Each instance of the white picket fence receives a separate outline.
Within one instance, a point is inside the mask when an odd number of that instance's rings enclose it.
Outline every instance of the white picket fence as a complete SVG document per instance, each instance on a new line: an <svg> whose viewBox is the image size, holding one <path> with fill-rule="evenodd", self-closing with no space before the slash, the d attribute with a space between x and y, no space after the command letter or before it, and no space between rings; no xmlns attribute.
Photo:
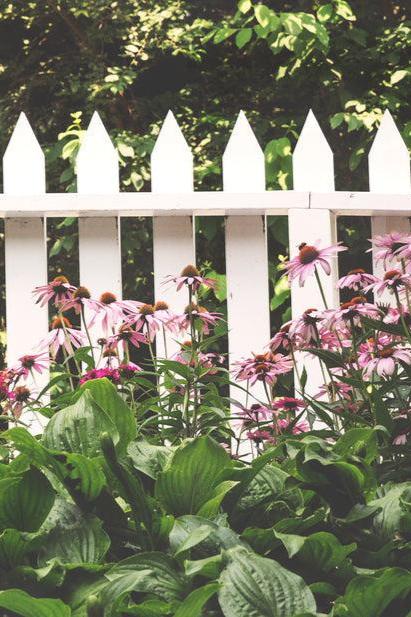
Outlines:
<svg viewBox="0 0 411 617"><path fill-rule="evenodd" d="M223 156L223 192L194 192L192 154L171 111L166 117L151 157L152 192L119 193L118 157L98 114L94 113L77 158L77 194L46 194L44 155L24 114L20 116L4 156L4 194L0 196L0 215L5 218L6 299L7 311L7 355L10 364L30 349L48 332L47 308L34 307L31 292L34 287L47 282L46 218L56 216L79 216L80 282L97 295L109 289L121 297L121 273L119 216L152 216L155 282L155 298L166 300L178 311L186 304L185 294L161 285L165 275L178 273L186 264L195 262L194 217L200 215L220 215L226 217L225 238L228 293L229 349L231 362L260 350L268 343L270 332L267 246L265 219L266 215L288 215L291 257L295 254L300 243L321 239L323 246L336 242L336 217L343 214L371 216L373 234L397 230L408 230L411 211L409 154L389 112L385 113L369 154L369 192L334 192L333 154L314 116L310 110L293 155L294 191L266 191L263 153L243 112L239 115ZM296 316L307 308L323 306L315 282L310 280L303 288L292 288L292 311ZM336 285L338 274L336 261L330 277L322 276L325 293L329 306L335 306L339 300ZM310 367L310 382L313 388L319 379L317 365Z"/></svg>

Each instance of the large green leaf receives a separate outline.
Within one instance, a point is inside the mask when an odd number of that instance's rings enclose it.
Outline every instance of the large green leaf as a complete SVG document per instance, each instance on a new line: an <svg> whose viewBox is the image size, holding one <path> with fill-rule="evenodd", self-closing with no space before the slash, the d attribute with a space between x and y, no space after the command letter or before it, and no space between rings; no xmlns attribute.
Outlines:
<svg viewBox="0 0 411 617"><path fill-rule="evenodd" d="M338 600L335 609L335 616L364 617L380 617L385 611L390 605L392 601L399 598L404 600L402 610L397 604L395 612L391 615L403 615L406 608L409 608L411 597L411 572L398 568L387 568L376 572L374 575L362 575L355 578L349 583L343 597ZM408 596L408 600L404 599Z"/></svg>
<svg viewBox="0 0 411 617"><path fill-rule="evenodd" d="M5 529L0 535L0 569L8 569L20 564L30 544L30 540L26 538L23 534L15 529Z"/></svg>
<svg viewBox="0 0 411 617"><path fill-rule="evenodd" d="M411 534L411 482L405 482L399 484L387 487L385 494L381 497L372 501L367 504L369 508L375 508L377 513L373 520L373 527L384 540L389 540L397 534L407 533Z"/></svg>
<svg viewBox="0 0 411 617"><path fill-rule="evenodd" d="M22 617L71 617L71 609L60 600L52 599L34 598L25 592L19 589L8 589L10 590L0 591L0 608L13 612L13 615L18 615Z"/></svg>
<svg viewBox="0 0 411 617"><path fill-rule="evenodd" d="M127 452L135 468L153 479L156 479L159 473L163 470L174 450L170 447L155 445L145 441L134 441L128 445Z"/></svg>
<svg viewBox="0 0 411 617"><path fill-rule="evenodd" d="M49 481L44 474L35 468L32 468L27 471L14 482L7 485L2 491L0 488L0 528L4 529L9 528L14 528L21 531L33 532L38 530L50 511L53 505L55 497L55 493Z"/></svg>
<svg viewBox="0 0 411 617"><path fill-rule="evenodd" d="M342 545L339 541L333 534L326 532L318 532L306 537L293 534L286 534L275 532L275 536L282 542L285 547L290 558L297 557L304 565L317 571L328 572L340 566L345 559L356 549L357 544Z"/></svg>
<svg viewBox="0 0 411 617"><path fill-rule="evenodd" d="M210 583L191 592L175 612L174 617L200 617L203 613L203 608L210 598L217 592L219 587L218 583Z"/></svg>
<svg viewBox="0 0 411 617"><path fill-rule="evenodd" d="M100 563L110 547L110 538L102 528L102 524L100 520L94 517L86 517L76 520L72 525L57 525L49 534L43 543L40 557L40 561L45 565L50 559L57 558L61 564L83 564Z"/></svg>
<svg viewBox="0 0 411 617"><path fill-rule="evenodd" d="M136 436L136 422L133 412L120 395L115 387L106 377L102 379L92 380L88 381L82 385L81 391L91 393L94 399L101 408L113 422L119 435L119 441L117 449L123 453L128 445Z"/></svg>
<svg viewBox="0 0 411 617"><path fill-rule="evenodd" d="M228 549L240 545L247 546L240 539L238 535L228 526L225 520L211 520L197 516L186 515L181 517L176 520L169 536L170 544L172 551L176 554L182 550L182 547L187 545L193 535L198 538L198 529L201 529L204 534L203 540L199 545L194 548L199 557L207 555L214 555L222 549ZM210 533L205 535L205 528L210 529Z"/></svg>
<svg viewBox="0 0 411 617"><path fill-rule="evenodd" d="M228 551L229 562L219 579L221 586L219 593L219 602L225 617L272 617L293 617L300 613L316 611L316 603L312 593L301 577L285 569L278 562L260 556L241 548L236 548Z"/></svg>
<svg viewBox="0 0 411 617"><path fill-rule="evenodd" d="M118 563L106 573L106 577L111 581L134 575L139 572L150 572L150 576L145 576L138 580L134 588L134 590L155 595L166 601L170 602L182 599L190 589L189 580L186 576L179 571L179 566L177 562L163 553L157 552L147 552L138 554L125 559Z"/></svg>
<svg viewBox="0 0 411 617"><path fill-rule="evenodd" d="M206 502L215 497L215 489L223 478L223 472L231 466L229 457L225 450L212 439L206 436L201 436L185 443L176 450L164 471L160 473L156 485L156 496L168 512L177 515L197 513Z"/></svg>
<svg viewBox="0 0 411 617"><path fill-rule="evenodd" d="M60 411L54 415L46 427L43 436L43 443L48 448L82 454L91 458L101 454L100 435L105 432L109 433L116 444L120 438L114 423L101 407L97 404L90 391L86 389L74 404Z"/></svg>

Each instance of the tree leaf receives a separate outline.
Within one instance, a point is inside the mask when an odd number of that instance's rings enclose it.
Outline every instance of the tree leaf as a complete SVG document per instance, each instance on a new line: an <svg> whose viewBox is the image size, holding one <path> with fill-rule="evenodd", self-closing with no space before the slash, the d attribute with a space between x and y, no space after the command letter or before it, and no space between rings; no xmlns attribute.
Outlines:
<svg viewBox="0 0 411 617"><path fill-rule="evenodd" d="M235 39L236 44L239 49L241 49L251 40L253 32L252 28L244 28L239 31L236 36Z"/></svg>
<svg viewBox="0 0 411 617"><path fill-rule="evenodd" d="M219 581L221 585L218 598L225 617L247 617L254 615L261 617L290 617L305 612L316 612L316 603L312 593L301 577L287 570L274 560L261 557L245 549L235 548L227 552L229 564L220 577Z"/></svg>

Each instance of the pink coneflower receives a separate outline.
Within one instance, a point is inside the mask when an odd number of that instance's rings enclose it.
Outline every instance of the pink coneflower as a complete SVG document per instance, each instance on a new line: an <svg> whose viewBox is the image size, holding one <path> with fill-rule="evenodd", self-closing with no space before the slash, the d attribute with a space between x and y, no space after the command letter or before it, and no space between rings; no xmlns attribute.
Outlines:
<svg viewBox="0 0 411 617"><path fill-rule="evenodd" d="M29 389L25 386L16 386L13 391L10 395L10 401L6 406L6 410L13 415L13 417L17 419L20 418L24 407L29 401L31 397L31 393Z"/></svg>
<svg viewBox="0 0 411 617"><path fill-rule="evenodd" d="M363 296L356 296L349 301L341 304L339 309L331 309L324 312L325 319L325 323L330 327L334 326L338 321L342 320L346 322L353 322L355 326L360 324L360 319L363 315L375 318L379 316L380 312L377 306L367 302L367 299Z"/></svg>
<svg viewBox="0 0 411 617"><path fill-rule="evenodd" d="M266 430L262 430L259 429L255 430L246 432L246 437L257 444L264 442L275 444L276 440L273 434Z"/></svg>
<svg viewBox="0 0 411 617"><path fill-rule="evenodd" d="M294 435L310 431L310 427L307 421L302 419L293 424L293 421L288 419L279 419L277 422L277 427L279 430L279 432L284 432L288 431L288 430L291 425L291 433Z"/></svg>
<svg viewBox="0 0 411 617"><path fill-rule="evenodd" d="M114 329L118 323L123 321L124 316L122 304L112 292L104 292L100 297L99 301L94 301L94 310L87 327L91 328L98 322L106 335L113 332Z"/></svg>
<svg viewBox="0 0 411 617"><path fill-rule="evenodd" d="M402 289L411 289L411 275L402 273L401 271L393 269L385 272L383 280L378 279L373 283L365 288L365 291L372 291L378 295L381 295L384 291L388 291L391 293L395 293Z"/></svg>
<svg viewBox="0 0 411 617"><path fill-rule="evenodd" d="M268 407L258 403L256 403L247 408L240 405L240 410L237 417L240 421L241 426L244 428L249 428L261 422L266 422L272 420L273 415L273 411Z"/></svg>
<svg viewBox="0 0 411 617"><path fill-rule="evenodd" d="M128 320L129 324L134 324L137 330L141 330L151 341L154 340L155 336L161 329L164 323L156 313L155 307L150 304L142 304L136 313L129 315Z"/></svg>
<svg viewBox="0 0 411 617"><path fill-rule="evenodd" d="M341 289L346 288L356 290L358 291L369 285L377 280L376 276L366 273L362 268L358 268L352 270L345 276L339 279L337 286Z"/></svg>
<svg viewBox="0 0 411 617"><path fill-rule="evenodd" d="M18 362L14 370L20 374L25 377L32 371L36 371L37 373L41 374L47 369L49 364L49 360L48 355L43 352L42 353L36 354L25 355L19 358Z"/></svg>
<svg viewBox="0 0 411 617"><path fill-rule="evenodd" d="M82 313L83 309L87 309L89 313L89 318L91 318L94 313L97 313L103 309L102 303L98 302L97 300L91 299L91 295L88 289L83 286L79 286L74 292L69 300L62 303L60 308L63 313L69 310L73 310L78 315Z"/></svg>
<svg viewBox="0 0 411 617"><path fill-rule="evenodd" d="M192 348L192 343L190 340L182 343L180 350L173 355L171 359L182 364L194 366L197 365L201 366L206 369L209 369L209 374L214 374L218 372L217 364L222 364L225 360L223 355L211 352L205 353L197 350L193 357Z"/></svg>
<svg viewBox="0 0 411 617"><path fill-rule="evenodd" d="M338 380L338 375L335 375L335 379L325 384L322 384L317 394L312 398L317 399L325 398L323 396L327 396L333 399L337 397L341 399L350 400L352 392L352 386L349 385ZM335 374L335 370L331 368L331 373Z"/></svg>
<svg viewBox="0 0 411 617"><path fill-rule="evenodd" d="M291 397L282 397L284 398L277 399L272 403L272 407L276 410L280 410L286 412L295 412L299 410L297 409L302 409L306 406L303 400Z"/></svg>
<svg viewBox="0 0 411 617"><path fill-rule="evenodd" d="M359 348L358 361L360 368L362 368L364 377L370 379L374 373L382 377L392 375L397 367L401 367L401 363L411 364L411 349L395 347L390 337L386 336L381 336L378 340L370 339L365 343L361 344Z"/></svg>
<svg viewBox="0 0 411 617"><path fill-rule="evenodd" d="M86 343L86 337L84 333L73 328L72 325L68 319L64 317L55 317L52 321L51 326L52 328L47 335L39 344L39 349L49 348L51 353L55 358L60 348L64 348L70 355L74 349L78 348Z"/></svg>
<svg viewBox="0 0 411 617"><path fill-rule="evenodd" d="M195 326L201 324L205 334L208 334L210 330L210 326L214 326L217 321L221 319L221 315L217 313L211 313L205 308L194 303L192 303L186 307L183 315L176 316L172 322L177 325L180 331L186 331L190 329L191 324L191 320L193 320Z"/></svg>
<svg viewBox="0 0 411 617"><path fill-rule="evenodd" d="M299 254L283 266L287 273L288 278L290 282L298 278L300 287L304 285L306 279L314 274L318 266L321 266L325 273L329 275L331 271L329 260L331 258L339 252L346 250L346 247L334 245L321 249L319 248L320 240L311 245L303 243L299 246Z"/></svg>
<svg viewBox="0 0 411 617"><path fill-rule="evenodd" d="M129 343L137 348L140 346L140 343L146 343L147 339L146 335L138 331L129 324L123 324L119 329L117 333L107 338L106 341L107 346L111 348L115 348L120 345L125 351L127 348Z"/></svg>
<svg viewBox="0 0 411 617"><path fill-rule="evenodd" d="M264 354L253 354L253 357L234 363L234 376L237 381L248 381L251 386L258 381L261 381L271 385L276 382L278 375L286 373L292 370L293 363L291 359L279 353L275 354L268 352Z"/></svg>
<svg viewBox="0 0 411 617"><path fill-rule="evenodd" d="M68 283L68 279L64 276L57 276L51 282L46 285L36 287L32 293L36 298L36 303L40 303L40 306L45 306L50 301L52 301L56 307L60 307L64 303L71 299L76 288Z"/></svg>
<svg viewBox="0 0 411 617"><path fill-rule="evenodd" d="M399 232L393 232L388 234L377 236L370 240L375 247L374 255L376 263L382 260L385 268L387 263L399 259L399 254L405 247L411 243L411 236L407 234ZM369 249L370 252L373 249Z"/></svg>
<svg viewBox="0 0 411 617"><path fill-rule="evenodd" d="M319 336L318 327L323 317L323 313L314 308L310 308L305 310L301 317L291 322L289 334L294 340L297 343L301 346L308 346L312 344L317 344Z"/></svg>
<svg viewBox="0 0 411 617"><path fill-rule="evenodd" d="M290 321L283 325L277 333L270 340L268 345L269 349L273 352L281 348L287 351L291 347L293 343L293 339L290 335L290 329L292 322Z"/></svg>
<svg viewBox="0 0 411 617"><path fill-rule="evenodd" d="M174 276L170 275L165 278L163 285L172 282L177 284L177 291L181 289L185 285L191 288L194 293L203 285L210 288L214 288L216 283L214 279L208 278L203 277L195 266L191 265L187 265L181 272L180 276Z"/></svg>

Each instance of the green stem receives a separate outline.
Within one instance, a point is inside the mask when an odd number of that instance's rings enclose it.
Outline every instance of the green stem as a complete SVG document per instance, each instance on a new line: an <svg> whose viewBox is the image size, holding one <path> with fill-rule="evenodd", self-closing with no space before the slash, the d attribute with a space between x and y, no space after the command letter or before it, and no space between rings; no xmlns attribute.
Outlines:
<svg viewBox="0 0 411 617"><path fill-rule="evenodd" d="M325 309L328 309L328 306L324 292L319 275L316 267L314 269L315 275L320 292Z"/></svg>

